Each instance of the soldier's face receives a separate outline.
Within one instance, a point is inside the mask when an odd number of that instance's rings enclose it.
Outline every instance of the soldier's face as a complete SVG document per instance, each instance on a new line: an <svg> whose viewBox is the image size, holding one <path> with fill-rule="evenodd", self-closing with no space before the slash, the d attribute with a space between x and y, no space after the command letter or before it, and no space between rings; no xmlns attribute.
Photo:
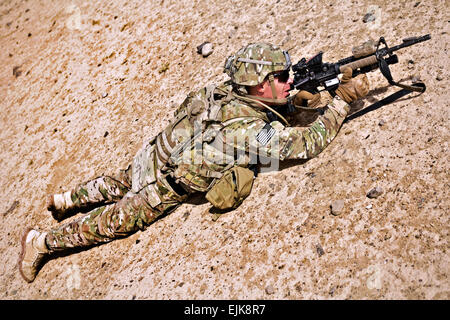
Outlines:
<svg viewBox="0 0 450 320"><path fill-rule="evenodd" d="M274 75L274 84L276 93L278 99L285 98L289 96L289 92L290 86L293 83L293 79L289 78L289 73L282 73L284 74ZM270 82L267 78L263 83L249 88L249 94L252 95L259 96L265 98L273 98L272 93Z"/></svg>

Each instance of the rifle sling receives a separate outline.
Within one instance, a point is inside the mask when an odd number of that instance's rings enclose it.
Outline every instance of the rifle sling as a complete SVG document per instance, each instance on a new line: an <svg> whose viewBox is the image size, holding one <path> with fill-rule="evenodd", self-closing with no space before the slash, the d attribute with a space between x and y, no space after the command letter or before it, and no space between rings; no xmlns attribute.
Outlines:
<svg viewBox="0 0 450 320"><path fill-rule="evenodd" d="M406 85L401 85L401 86L397 83L394 84L401 87L404 88L375 103L367 107L352 114L345 118L344 123L363 115L367 113L377 109L385 105L389 104L410 93L415 92L424 92L426 89L425 83L420 82L412 84L414 86Z"/></svg>

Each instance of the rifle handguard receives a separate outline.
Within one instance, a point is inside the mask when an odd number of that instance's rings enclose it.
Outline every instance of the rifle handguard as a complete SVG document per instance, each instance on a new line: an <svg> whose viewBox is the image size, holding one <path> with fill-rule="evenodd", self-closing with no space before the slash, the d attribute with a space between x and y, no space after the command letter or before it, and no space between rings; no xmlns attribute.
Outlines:
<svg viewBox="0 0 450 320"><path fill-rule="evenodd" d="M345 68L349 67L353 70L367 66L372 65L377 63L378 61L375 55L373 55L366 58L355 61L342 66L340 66L339 71L342 73Z"/></svg>

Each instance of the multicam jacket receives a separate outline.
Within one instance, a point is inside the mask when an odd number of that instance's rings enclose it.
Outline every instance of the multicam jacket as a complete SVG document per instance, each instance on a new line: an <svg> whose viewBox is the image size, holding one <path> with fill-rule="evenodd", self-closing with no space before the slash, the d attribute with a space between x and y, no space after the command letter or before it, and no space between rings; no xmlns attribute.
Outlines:
<svg viewBox="0 0 450 320"><path fill-rule="evenodd" d="M285 126L280 121L270 121L266 111L262 107L248 103L232 93L230 81L216 87L212 86L190 93L174 114L174 118L167 127L140 150L134 159L132 165L132 189L135 193L158 180L170 189L170 184L165 180L168 176L189 192L207 192L217 178L221 177L225 171L234 166L247 167L268 159L276 165L278 160L291 159L307 159L317 156L336 136L349 109L348 105L337 96L331 100L324 112L307 128ZM159 197L155 194L153 206L159 203Z"/></svg>

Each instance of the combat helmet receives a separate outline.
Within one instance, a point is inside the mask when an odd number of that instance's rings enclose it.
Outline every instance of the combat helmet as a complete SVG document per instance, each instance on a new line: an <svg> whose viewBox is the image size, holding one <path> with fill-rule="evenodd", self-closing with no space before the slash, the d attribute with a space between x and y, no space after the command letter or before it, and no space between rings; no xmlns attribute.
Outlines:
<svg viewBox="0 0 450 320"><path fill-rule="evenodd" d="M291 61L288 52L281 49L278 46L266 43L253 43L241 48L233 55L228 57L225 63L224 70L230 77L233 84L239 90L246 86L254 86L262 83L268 75L272 89L273 99L277 101L276 93L274 89L273 78L270 76L275 72L289 70L291 66Z"/></svg>

